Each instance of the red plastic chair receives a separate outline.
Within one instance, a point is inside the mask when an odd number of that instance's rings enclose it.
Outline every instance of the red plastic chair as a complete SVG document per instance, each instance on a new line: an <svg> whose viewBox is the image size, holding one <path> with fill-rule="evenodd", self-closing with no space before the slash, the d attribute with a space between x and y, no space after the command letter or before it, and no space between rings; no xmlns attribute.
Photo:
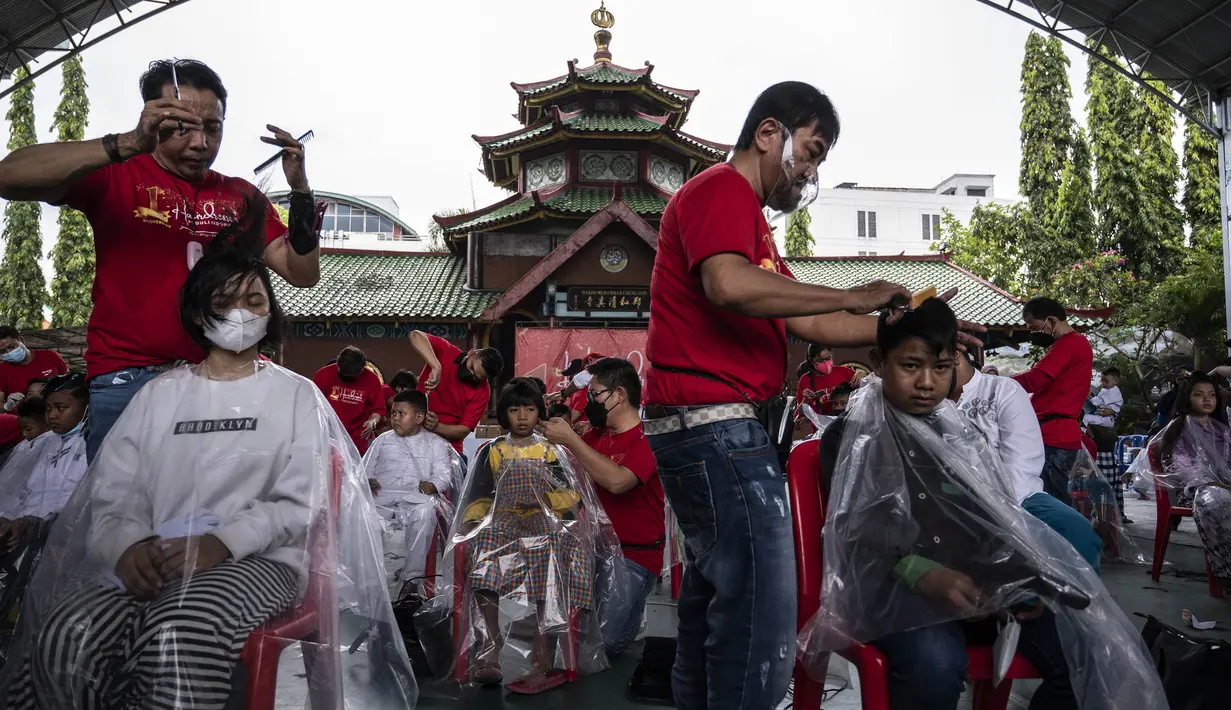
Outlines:
<svg viewBox="0 0 1231 710"><path fill-rule="evenodd" d="M307 587L303 601L291 612L254 630L245 643L240 660L247 672L245 696L247 710L274 710L277 685L277 676L281 652L296 641L301 642L312 707L321 710L339 707L336 683L339 675L334 623L336 603L333 584L333 570L336 557L335 536L330 530L308 535L316 546L311 552ZM329 524L336 530L344 464L341 454L335 449L332 460L333 476L329 517L315 521L314 526Z"/></svg>
<svg viewBox="0 0 1231 710"><path fill-rule="evenodd" d="M423 584L424 596L429 599L434 597L437 573L437 559L447 543L449 522L442 512L437 508L437 525L433 533L431 543L427 552L427 557L425 565Z"/></svg>
<svg viewBox="0 0 1231 710"><path fill-rule="evenodd" d="M1172 506L1168 489L1159 484L1156 477L1155 481L1156 503L1156 528L1154 554L1150 573L1153 581L1159 581L1165 554L1173 527L1174 521L1193 516L1193 509L1189 507ZM1214 576L1207 553L1203 551L1208 581L1209 595L1215 598L1224 598L1223 581ZM1152 470L1157 473L1163 470L1157 445L1148 448L1148 455Z"/></svg>
<svg viewBox="0 0 1231 710"><path fill-rule="evenodd" d="M788 459L788 489L793 517L799 597L797 624L801 631L820 608L822 581L824 570L821 536L824 520L824 497L820 486L821 464L819 440L809 440L796 446ZM889 710L888 662L884 655L871 645L857 645L840 652L841 656L854 664L860 677L862 707L866 710ZM990 647L968 647L968 675L973 684L973 710L1006 710L1012 685L1009 681L997 687L992 684L992 651ZM820 710L825 686L810 677L798 658L795 665L793 705L798 710ZM1039 678L1039 672L1019 654L1014 658L1005 680Z"/></svg>

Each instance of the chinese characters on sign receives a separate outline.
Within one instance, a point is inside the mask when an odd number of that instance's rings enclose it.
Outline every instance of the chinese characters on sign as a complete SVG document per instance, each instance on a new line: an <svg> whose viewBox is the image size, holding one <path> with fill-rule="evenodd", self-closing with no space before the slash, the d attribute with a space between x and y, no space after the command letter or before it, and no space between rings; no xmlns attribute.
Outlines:
<svg viewBox="0 0 1231 710"><path fill-rule="evenodd" d="M647 312L649 308L649 289L572 288L571 288L567 292L567 310L590 312L600 311L609 312Z"/></svg>

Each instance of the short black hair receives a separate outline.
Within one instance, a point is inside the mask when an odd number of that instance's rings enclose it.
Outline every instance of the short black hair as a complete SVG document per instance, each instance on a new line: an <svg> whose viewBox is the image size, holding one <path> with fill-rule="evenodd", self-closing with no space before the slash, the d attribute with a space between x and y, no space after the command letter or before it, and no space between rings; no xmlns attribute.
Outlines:
<svg viewBox="0 0 1231 710"><path fill-rule="evenodd" d="M31 386L38 384L44 385L44 388L48 382L48 378L36 378L30 379L27 383L26 390L28 391Z"/></svg>
<svg viewBox="0 0 1231 710"><path fill-rule="evenodd" d="M1103 370L1102 373L1103 375L1118 378L1122 378L1121 372L1118 368L1114 367L1110 367Z"/></svg>
<svg viewBox="0 0 1231 710"><path fill-rule="evenodd" d="M848 382L843 382L835 387L830 394L830 399L832 399L843 396L849 396L854 393L856 388Z"/></svg>
<svg viewBox="0 0 1231 710"><path fill-rule="evenodd" d="M579 358L571 360L567 368L562 371L562 376L571 378L577 375L584 369L583 361Z"/></svg>
<svg viewBox="0 0 1231 710"><path fill-rule="evenodd" d="M876 345L883 357L907 340L914 337L923 340L930 350L938 355L945 352L956 353L958 326L955 314L946 302L938 298L929 298L918 307L904 313L898 321L892 325L888 323L889 312L882 313L877 321Z"/></svg>
<svg viewBox="0 0 1231 710"><path fill-rule="evenodd" d="M413 408L426 414L428 411L428 400L426 394L413 389L409 389L396 394L393 398L393 403L407 403Z"/></svg>
<svg viewBox="0 0 1231 710"><path fill-rule="evenodd" d="M44 400L54 393L59 392L65 392L71 395L81 402L88 404L89 400L89 389L85 375L79 372L70 372L63 375L56 376L49 379L43 394Z"/></svg>
<svg viewBox="0 0 1231 710"><path fill-rule="evenodd" d="M20 340L22 339L20 331L15 327L7 325L0 325L0 339L5 339L12 338Z"/></svg>
<svg viewBox="0 0 1231 710"><path fill-rule="evenodd" d="M562 418L567 420L571 418L571 408L566 404L558 402L547 408L547 419Z"/></svg>
<svg viewBox="0 0 1231 710"><path fill-rule="evenodd" d="M534 383L539 389L541 393L545 396L547 393L547 387L545 383L541 378L535 377L527 377L527 379Z"/></svg>
<svg viewBox="0 0 1231 710"><path fill-rule="evenodd" d="M1027 301L1023 307L1023 317L1029 317L1039 320L1045 320L1049 318L1055 318L1061 321L1067 321L1067 313L1064 305L1054 299L1046 297L1035 297Z"/></svg>
<svg viewBox="0 0 1231 710"><path fill-rule="evenodd" d="M736 145L736 150L746 150L753 145L758 127L765 119L773 118L785 125L792 133L801 128L814 124L818 125L820 134L828 140L831 147L837 142L840 132L840 120L831 100L820 90L805 82L787 81L770 86L759 95L747 116Z"/></svg>
<svg viewBox="0 0 1231 710"><path fill-rule="evenodd" d="M497 378L502 372L504 365L504 359L500 352L494 348L489 347L479 350L478 353L482 366L489 380Z"/></svg>
<svg viewBox="0 0 1231 710"><path fill-rule="evenodd" d="M336 362L339 376L345 380L352 380L358 377L366 367L368 360L364 352L355 346L346 346L339 353Z"/></svg>
<svg viewBox="0 0 1231 710"><path fill-rule="evenodd" d="M16 408L16 416L19 418L31 418L44 419L46 414L46 406L42 398L35 396L23 398Z"/></svg>
<svg viewBox="0 0 1231 710"><path fill-rule="evenodd" d="M807 356L808 360L812 360L819 356L820 352L827 349L832 351L832 346L823 344L812 343L808 345Z"/></svg>
<svg viewBox="0 0 1231 710"><path fill-rule="evenodd" d="M546 408L542 393L538 390L538 386L526 378L514 378L500 390L496 410L498 424L507 431L510 427L508 410L514 407L529 406L536 407L540 420L546 419Z"/></svg>
<svg viewBox="0 0 1231 710"><path fill-rule="evenodd" d="M609 389L623 388L627 394L629 403L634 407L639 407L641 402L641 380L634 366L627 360L615 357L607 357L589 366L588 370L596 382Z"/></svg>
<svg viewBox="0 0 1231 710"><path fill-rule="evenodd" d="M221 103L224 117L226 112L228 94L218 74L204 63L197 60L189 59L164 60L152 61L140 78L139 85L143 101L147 102L160 98L162 94L162 88L173 81L172 67L174 66L174 79L181 87L186 86L202 90L208 90L215 94Z"/></svg>
<svg viewBox="0 0 1231 710"><path fill-rule="evenodd" d="M389 386L397 390L412 390L416 388L418 383L418 378L412 371L403 369L396 372L388 382Z"/></svg>
<svg viewBox="0 0 1231 710"><path fill-rule="evenodd" d="M258 345L264 349L277 348L282 342L288 326L274 290L268 268L263 261L266 213L263 207L264 197L255 194L244 195L242 214L207 243L201 257L193 267L180 290L180 323L187 333L202 349L208 351L216 346L205 336L205 329L217 323L233 301L238 290L252 277L258 279L266 291L270 315L265 334Z"/></svg>

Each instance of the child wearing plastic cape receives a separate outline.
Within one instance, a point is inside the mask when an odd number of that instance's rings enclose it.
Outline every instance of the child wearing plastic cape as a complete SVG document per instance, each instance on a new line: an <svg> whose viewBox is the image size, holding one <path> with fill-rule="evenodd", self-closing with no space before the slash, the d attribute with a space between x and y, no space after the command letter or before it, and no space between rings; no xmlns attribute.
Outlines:
<svg viewBox="0 0 1231 710"><path fill-rule="evenodd" d="M1069 493L1074 506L1089 523L1102 543L1102 552L1109 559L1146 564L1146 557L1120 522L1124 519L1111 485L1106 479L1101 467L1096 462L1097 445L1087 437L1083 437L1083 448L1078 451L1074 467L1070 476Z"/></svg>
<svg viewBox="0 0 1231 710"><path fill-rule="evenodd" d="M1209 376L1197 372L1182 387L1176 399L1175 416L1135 460L1129 471L1133 476L1143 476L1152 469L1156 483L1172 492L1174 506L1192 506L1194 520L1203 543L1213 575L1223 581L1224 586L1231 585L1231 430L1225 420L1225 409L1218 406L1217 387Z"/></svg>
<svg viewBox="0 0 1231 710"><path fill-rule="evenodd" d="M566 452L535 433L535 429L545 410L543 395L533 383L517 377L501 390L496 413L507 434L483 446L463 487L446 564L464 564L465 569L444 578L450 587L457 578L464 588L444 588L435 601L452 605L464 637L453 642L467 649L468 668L454 668L453 678L488 685L499 684L507 676L515 679L506 689L519 694L537 694L564 684L575 671L593 672L607 668L602 633L591 611L597 608L596 588L611 594L627 594L628 579L615 531L598 501L591 482ZM556 637L566 637L562 649L557 649Z"/></svg>
<svg viewBox="0 0 1231 710"><path fill-rule="evenodd" d="M1021 628L1016 650L1036 666L1043 680L1030 703L1031 710L1163 708L1167 705L1158 677L1135 628L1110 598L1092 568L1059 534L1022 509L994 451L946 397L955 385L956 318L945 303L932 298L891 324L885 315L879 323L873 361L877 373L852 398L847 414L833 423L822 438L822 487L828 502L823 544L825 569L820 610L800 634L800 659L815 677L825 677L827 654L857 644L873 644L888 658L891 707L897 710L954 710L965 685L968 641L986 643L997 635L994 621Z"/></svg>
<svg viewBox="0 0 1231 710"><path fill-rule="evenodd" d="M413 706L417 693L385 589L379 541L369 533L375 514L357 454L327 402L309 380L260 359L258 345L277 345L286 325L260 255L261 211L251 209L210 243L181 288L180 318L184 328L207 353L202 364L171 370L142 388L111 430L85 478L52 528L44 555L23 601L23 618L1 686L9 708L111 708L222 709L243 688L258 654L266 665L284 646L300 641L312 706L336 708L404 708Z"/></svg>
<svg viewBox="0 0 1231 710"><path fill-rule="evenodd" d="M364 465L381 521L386 570L392 597L397 598L406 583L423 578L428 553L433 536L441 526L438 521L452 521L452 509L447 500L456 471L461 467L460 456L443 438L423 428L428 402L424 393L409 388L393 396L389 418L392 430L374 439L365 456Z"/></svg>

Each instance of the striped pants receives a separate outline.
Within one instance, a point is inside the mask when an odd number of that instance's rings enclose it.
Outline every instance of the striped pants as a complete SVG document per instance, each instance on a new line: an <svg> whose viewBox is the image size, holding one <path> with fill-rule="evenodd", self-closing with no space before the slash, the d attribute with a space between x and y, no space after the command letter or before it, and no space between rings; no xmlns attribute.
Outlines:
<svg viewBox="0 0 1231 710"><path fill-rule="evenodd" d="M57 602L36 637L10 692L9 707L18 710L50 709L111 710L146 709L222 709L231 695L233 670L249 634L265 621L289 608L298 597L299 577L290 567L257 556L229 562L166 588L158 598L146 602L120 590L91 584Z"/></svg>

